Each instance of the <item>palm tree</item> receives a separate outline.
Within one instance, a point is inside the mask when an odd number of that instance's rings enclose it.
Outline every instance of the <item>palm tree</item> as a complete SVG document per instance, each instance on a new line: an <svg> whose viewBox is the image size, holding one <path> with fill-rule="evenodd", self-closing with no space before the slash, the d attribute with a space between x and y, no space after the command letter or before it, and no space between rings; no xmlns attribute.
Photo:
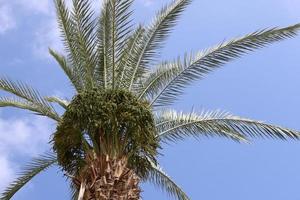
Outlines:
<svg viewBox="0 0 300 200"><path fill-rule="evenodd" d="M25 167L20 176L3 192L1 200L11 199L16 192L37 175L52 166L58 165L70 182L72 190L72 199L87 200L93 199L102 200L131 200L140 199L140 182L149 181L159 186L179 200L190 199L183 191L161 168L156 160L162 143L175 142L187 137L218 136L225 137L238 142L246 142L251 138L299 139L299 132L261 122L235 116L219 111L182 113L167 109L184 91L187 86L230 61L252 51L266 46L271 43L294 37L300 28L300 24L282 28L265 29L223 43L193 55L188 55L170 62L162 62L155 67L151 67L158 61L160 48L176 23L180 15L191 2L191 0L175 0L160 10L150 26L133 26L131 18L131 6L134 0L104 0L101 15L96 17L89 0L73 0L73 8L70 12L63 0L55 0L59 26L66 53L61 54L51 49L49 50L74 87L75 94L71 102L56 96L44 96L26 84L5 78L0 79L0 89L14 95L0 98L0 107L14 107L30 111L38 115L45 116L57 122L57 128L51 139L52 148L50 152L36 158ZM66 111L60 116L55 109L54 104L60 105Z"/></svg>

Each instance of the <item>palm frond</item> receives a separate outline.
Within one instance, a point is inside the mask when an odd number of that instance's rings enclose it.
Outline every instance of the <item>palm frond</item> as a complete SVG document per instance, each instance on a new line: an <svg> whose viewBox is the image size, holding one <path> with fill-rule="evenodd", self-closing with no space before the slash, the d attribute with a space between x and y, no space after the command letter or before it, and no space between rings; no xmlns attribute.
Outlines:
<svg viewBox="0 0 300 200"><path fill-rule="evenodd" d="M165 87L169 82L170 80L184 69L183 64L181 64L181 60L179 58L178 60L172 63L168 62L164 62L154 69L153 72L148 73L145 79L146 80L143 80L141 85L144 85L138 89L140 89L135 92L138 94L138 98L141 99L145 99L149 101L150 102L155 98L160 89Z"/></svg>
<svg viewBox="0 0 300 200"><path fill-rule="evenodd" d="M78 200L79 191L78 190L76 187L76 186L72 181L70 185L70 190L71 200Z"/></svg>
<svg viewBox="0 0 300 200"><path fill-rule="evenodd" d="M131 90L136 80L138 80L149 68L149 64L159 55L158 51L165 40L175 25L180 15L184 10L191 2L191 0L173 0L172 3L166 6L159 12L151 25L147 28L143 38L142 43L136 44L140 46L138 51L136 53L136 63L129 69L127 69L131 71L131 79L129 87L129 90Z"/></svg>
<svg viewBox="0 0 300 200"><path fill-rule="evenodd" d="M104 1L102 11L99 20L97 30L97 46L98 44L97 55L98 59L97 60L97 65L95 71L95 76L98 83L103 89L107 88L109 84L109 73L111 65L111 54L109 46L110 46L111 41L109 35L110 37L111 27L110 29L111 24L111 20L109 16L109 13L106 7L107 7L107 3L108 2Z"/></svg>
<svg viewBox="0 0 300 200"><path fill-rule="evenodd" d="M300 132L295 131L277 126L270 125L265 123L248 119L233 116L227 113L218 111L210 112L203 112L199 114L192 112L188 114L178 113L174 111L169 111L163 113L157 120L156 125L158 136L161 140L166 142L171 141L173 142L182 139L189 136L198 137L202 135L207 136L222 136L233 139L239 141L247 141L247 138L263 138L284 139L282 140L291 139L300 139Z"/></svg>
<svg viewBox="0 0 300 200"><path fill-rule="evenodd" d="M0 97L0 107L13 107L17 108L31 111L36 114L39 115L48 117L58 122L61 120L57 113L54 113L50 111L46 108L44 108L39 105L34 104L34 103L23 100L18 99L16 98Z"/></svg>
<svg viewBox="0 0 300 200"><path fill-rule="evenodd" d="M60 106L66 109L67 109L67 108L70 103L68 100L62 99L60 97L52 96L51 97L47 97L45 98L48 102L55 103L59 104Z"/></svg>
<svg viewBox="0 0 300 200"><path fill-rule="evenodd" d="M35 90L23 83L19 82L15 83L8 79L4 78L0 79L0 90L10 93L19 97L31 103L42 112L46 116L52 116L50 117L56 120L59 119L59 116L51 104L50 104L40 95L38 91Z"/></svg>
<svg viewBox="0 0 300 200"><path fill-rule="evenodd" d="M177 198L179 200L188 200L190 199L178 185L161 169L161 167L149 160L150 164L151 162L151 167L150 174L148 180L154 184L155 185L161 187L161 189L165 191L172 196Z"/></svg>
<svg viewBox="0 0 300 200"><path fill-rule="evenodd" d="M67 7L65 3L65 0L55 0L54 2L55 4L57 15L58 24L60 29L61 35L61 37L63 41L65 49L68 54L68 58L69 58L74 61L76 61L77 50L75 44L74 46L75 34L75 25L73 21L71 19L71 14Z"/></svg>
<svg viewBox="0 0 300 200"><path fill-rule="evenodd" d="M74 21L72 19L71 14L67 7L65 3L65 0L54 0L58 19L58 24L60 29L61 35L67 55L67 59L69 63L70 63L73 70L73 73L77 75L75 76L81 79L76 81L79 83L84 83L86 75L86 72L83 65L78 46L78 42L76 36L76 25Z"/></svg>
<svg viewBox="0 0 300 200"><path fill-rule="evenodd" d="M145 80L144 89L141 93L145 96L149 94L154 97L152 98L151 105L156 106L164 106L169 105L174 102L183 91L187 85L198 79L202 79L205 75L229 62L236 58L238 58L245 54L268 45L268 44L290 38L295 36L300 28L300 23L295 25L284 28L276 28L254 32L243 37L225 42L215 47L199 53L195 56L187 56L182 63L177 61L167 65L172 66L162 74L159 69L150 74ZM162 76L157 79L155 76ZM163 84L157 82L159 81L163 82ZM150 80L156 80L153 82Z"/></svg>
<svg viewBox="0 0 300 200"><path fill-rule="evenodd" d="M104 2L98 30L99 51L100 59L102 63L99 67L103 69L97 70L102 74L103 78L103 82L106 88L110 84L113 89L116 85L116 80L117 66L119 62L124 46L126 40L128 36L131 31L131 22L130 17L132 13L130 8L134 0L106 0Z"/></svg>
<svg viewBox="0 0 300 200"><path fill-rule="evenodd" d="M52 55L62 69L69 79L72 84L72 86L77 90L75 91L80 92L83 88L82 82L81 78L83 78L77 75L80 75L76 73L73 68L69 66L67 59L65 56L61 55L57 52L49 48L49 52L51 56Z"/></svg>
<svg viewBox="0 0 300 200"><path fill-rule="evenodd" d="M96 49L97 45L96 40L97 33L95 28L97 24L96 23L96 19L94 16L94 11L92 10L91 1L89 0L73 0L73 5L74 9L71 15L71 19L74 23L75 34L75 38L78 54L80 58L81 62L81 70L83 70L85 75L85 80L86 86L93 86L95 83L93 79L94 77L94 73L97 62Z"/></svg>
<svg viewBox="0 0 300 200"><path fill-rule="evenodd" d="M143 38L145 31L145 30L140 24L137 29L129 36L122 51L121 55L120 60L117 67L117 73L118 87L125 88L129 88L129 87L131 80L132 75L132 71L128 69L136 63L137 56L136 55L140 50L141 45L140 47L138 44L142 43Z"/></svg>
<svg viewBox="0 0 300 200"><path fill-rule="evenodd" d="M44 171L54 164L56 163L56 157L53 155L48 153L32 160L23 170L20 174L18 178L13 182L10 185L1 195L0 200L8 200L10 199L24 186L35 177L35 176Z"/></svg>

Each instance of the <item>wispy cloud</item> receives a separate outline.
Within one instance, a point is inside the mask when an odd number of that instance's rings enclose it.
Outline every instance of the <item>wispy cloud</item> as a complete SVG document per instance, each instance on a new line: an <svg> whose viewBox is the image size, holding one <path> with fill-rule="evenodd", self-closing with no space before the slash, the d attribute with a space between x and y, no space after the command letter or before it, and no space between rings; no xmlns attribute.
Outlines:
<svg viewBox="0 0 300 200"><path fill-rule="evenodd" d="M32 42L32 47L34 55L42 59L49 58L48 48L50 47L58 51L63 51L63 47L62 43L60 39L60 31L59 31L57 23L54 17L53 18L51 17L43 23L44 25L39 27L36 31L35 29L33 44Z"/></svg>
<svg viewBox="0 0 300 200"><path fill-rule="evenodd" d="M39 117L32 117L34 118L14 119L4 119L0 118L0 152L5 153L9 152L12 153L16 152L16 153L24 155L34 155L38 154L40 149L45 149L45 145L49 138L51 131L51 126L47 120Z"/></svg>
<svg viewBox="0 0 300 200"><path fill-rule="evenodd" d="M30 0L30 2L27 0L9 0L11 1L4 0L0 0L0 34L3 34L17 27L17 20L16 13L13 12L13 8L19 7L18 8L27 13L36 14L50 15L51 13L51 0Z"/></svg>
<svg viewBox="0 0 300 200"><path fill-rule="evenodd" d="M63 47L62 43L60 39L60 31L58 28L57 21L55 13L55 9L53 5L54 4L47 3L40 5L36 4L36 10L39 11L37 10L43 11L45 6L49 12L43 12L39 13L45 15L45 21L44 19L42 23L40 23L44 25L38 27L35 31L35 38L32 44L33 50L34 55L42 59L49 58L48 49L50 47L54 49L59 51L63 51ZM102 4L102 0L92 0L92 7L95 11L97 13L99 12ZM66 0L66 5L70 8L72 8L72 0ZM24 1L28 1L26 0L21 0ZM38 0L34 1L38 2ZM46 1L48 0L43 0Z"/></svg>
<svg viewBox="0 0 300 200"><path fill-rule="evenodd" d="M17 6L21 6L24 10L35 13L36 14L50 14L51 12L51 10L49 9L51 6L51 1L49 0L29 0L31 1L25 0L15 0L14 2Z"/></svg>
<svg viewBox="0 0 300 200"><path fill-rule="evenodd" d="M51 124L48 120L37 117L31 117L33 118L17 119L8 119L0 118L0 183L0 190L1 192L14 177L15 179L16 172L20 163L18 163L12 158L20 157L29 158L37 155L49 149L48 142L50 137L51 131L53 128Z"/></svg>
<svg viewBox="0 0 300 200"><path fill-rule="evenodd" d="M141 2L142 2L144 6L150 6L154 4L154 0L141 0Z"/></svg>
<svg viewBox="0 0 300 200"><path fill-rule="evenodd" d="M2 191L7 185L8 184L12 181L15 176L14 165L13 166L11 162L9 162L8 158L3 155L0 154L0 187L0 191Z"/></svg>
<svg viewBox="0 0 300 200"><path fill-rule="evenodd" d="M3 34L10 30L15 28L16 26L16 22L12 12L12 8L8 5L1 3L1 0L0 2L0 34Z"/></svg>

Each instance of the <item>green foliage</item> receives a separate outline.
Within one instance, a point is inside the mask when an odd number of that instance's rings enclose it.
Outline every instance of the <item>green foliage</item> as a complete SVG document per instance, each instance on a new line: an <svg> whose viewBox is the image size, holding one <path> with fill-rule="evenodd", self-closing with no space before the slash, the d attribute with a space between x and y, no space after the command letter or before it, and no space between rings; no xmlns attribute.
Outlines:
<svg viewBox="0 0 300 200"><path fill-rule="evenodd" d="M283 28L276 28L257 31L240 38L233 39L222 43L212 48L197 53L196 56L190 55L186 55L183 61L177 60L171 63L164 63L146 77L144 82L144 86L142 89L141 96L145 96L151 102L150 104L154 106L164 106L171 105L183 92L186 87L194 81L204 78L205 75L231 61L257 49L259 49L275 42L281 41L288 38L294 37L300 29L300 24L296 24L296 25Z"/></svg>
<svg viewBox="0 0 300 200"><path fill-rule="evenodd" d="M121 88L129 88L133 74L134 70L131 68L136 64L141 46L139 45L143 42L145 30L142 26L138 26L133 34L129 36L122 51L122 55L120 58L120 62L118 63L117 70L117 80L119 80L118 85Z"/></svg>
<svg viewBox="0 0 300 200"><path fill-rule="evenodd" d="M56 157L53 155L48 153L32 160L29 164L27 164L19 175L19 177L13 182L10 185L1 195L0 200L8 200L12 198L16 192L17 192L25 185L35 177L35 176L44 171L57 162Z"/></svg>
<svg viewBox="0 0 300 200"><path fill-rule="evenodd" d="M129 92L121 90L100 90L95 88L78 94L68 106L61 122L58 126L53 138L54 148L58 155L59 164L63 166L65 170L71 172L78 171L78 168L84 160L84 156L90 149L83 146L90 143L94 151L102 155L108 155L115 157L127 155L129 159L129 163L138 171L137 166L145 166L145 156L155 159L159 145L159 140L156 136L154 120L148 103L144 101L140 101L133 95ZM88 141L84 144L85 137Z"/></svg>
<svg viewBox="0 0 300 200"><path fill-rule="evenodd" d="M174 0L159 11L151 24L147 26L139 25L135 27L131 21L133 0L104 0L100 16L96 16L90 0L73 0L73 9L69 10L64 0L55 0L58 22L65 49L65 55L49 49L50 53L64 72L77 92L71 102L58 97L42 97L39 92L24 84L6 79L0 79L0 90L10 93L14 97L0 97L0 107L14 107L31 111L39 115L46 116L57 121L58 125L52 139L52 144L57 157L47 156L34 160L21 175L5 192L1 200L10 199L17 191L37 174L56 162L71 176L78 174L86 164L86 157L91 154L106 155L112 157L125 156L128 160L128 167L134 170L144 181L149 180L180 200L188 200L187 195L161 169L156 161L161 142L173 142L189 137L210 136L219 136L242 142L256 137L287 139L299 139L299 132L253 120L232 116L226 113L216 112L210 112L197 114L193 112L186 114L173 112L153 112L160 106L169 106L183 93L185 88L194 81L204 78L208 73L241 56L275 42L296 36L300 28L300 24L295 25L284 28L276 28L257 31L240 38L233 39L193 55L187 55L172 62L163 62L156 67L152 65L158 61L161 48L184 10L190 4L192 0ZM54 103L58 104L67 110L61 118L52 105ZM73 200L77 197L77 190L73 185Z"/></svg>
<svg viewBox="0 0 300 200"><path fill-rule="evenodd" d="M96 25L96 19L94 16L94 12L92 9L92 2L89 0L73 0L73 6L74 8L71 14L71 20L74 24L73 29L74 27L74 42L76 46L77 56L80 57L80 68L83 72L85 76L84 77L85 87L92 87L94 83L93 77L93 73L96 66L96 50L97 44L95 41L96 37L96 33L95 29Z"/></svg>
<svg viewBox="0 0 300 200"><path fill-rule="evenodd" d="M178 185L172 180L170 176L169 176L164 172L160 166L154 163L149 160L149 161L151 164L152 169L151 167L149 178L148 176L149 181L161 188L162 190L175 197L179 200L188 200L190 199Z"/></svg>
<svg viewBox="0 0 300 200"><path fill-rule="evenodd" d="M68 108L66 107L70 104L69 103L67 100L63 99L60 98L56 96L51 96L53 97L46 97L45 99L49 102L56 103L60 105L62 107L66 109Z"/></svg>
<svg viewBox="0 0 300 200"><path fill-rule="evenodd" d="M2 107L7 106L17 107L22 109L26 109L34 112L39 115L46 116L57 121L61 120L59 116L51 104L44 99L39 93L38 91L21 82L14 82L6 78L0 78L0 90L2 90L20 98L21 99L11 98L3 98L1 99L1 103Z"/></svg>
<svg viewBox="0 0 300 200"><path fill-rule="evenodd" d="M53 148L57 155L58 164L67 172L70 174L76 174L84 165L84 137L82 133L77 129L72 126L74 125L64 125L63 127L58 125L56 133L54 134L53 143ZM62 121L62 124L64 124L64 121Z"/></svg>
<svg viewBox="0 0 300 200"><path fill-rule="evenodd" d="M157 117L156 124L157 132L159 133L158 137L160 137L161 141L167 142L171 141L174 142L190 136L198 138L198 137L203 136L209 137L218 136L226 137L239 142L247 142L251 136L251 138L276 138L285 140L290 138L295 139L299 139L300 135L300 132L295 131L277 126L274 126L261 122L234 116L227 113L218 111L210 112L203 112L200 114L193 112L185 114L174 111L163 112L163 113Z"/></svg>
<svg viewBox="0 0 300 200"><path fill-rule="evenodd" d="M184 10L191 2L191 0L173 0L170 4L162 8L157 14L154 19L152 24L147 27L141 41L137 41L136 45L137 45L136 51L134 55L135 57L135 62L131 64L128 70L131 74L130 79L129 90L134 89L134 86L138 80L144 76L151 66L149 65L157 58L159 54L159 50L162 46L163 43L166 39L175 25L179 17Z"/></svg>
<svg viewBox="0 0 300 200"><path fill-rule="evenodd" d="M100 80L102 87L107 88L115 88L117 85L117 72L119 71L118 66L120 62L120 58L125 54L124 49L125 44L129 35L131 31L131 20L130 18L132 13L131 6L134 0L105 0L103 4L103 9L99 21L99 25L97 30L98 34L98 55L99 59L97 68L97 72L101 72L101 75L97 74Z"/></svg>
<svg viewBox="0 0 300 200"><path fill-rule="evenodd" d="M70 190L69 188L70 192L71 200L78 200L78 196L79 192L76 186L72 180L70 182Z"/></svg>
<svg viewBox="0 0 300 200"><path fill-rule="evenodd" d="M67 59L66 57L51 49L49 49L49 52L51 56L55 59L61 68L69 79L72 84L72 85L77 91L81 91L83 88L82 81L80 77L78 77L78 75L76 71L70 66L69 66L70 64Z"/></svg>

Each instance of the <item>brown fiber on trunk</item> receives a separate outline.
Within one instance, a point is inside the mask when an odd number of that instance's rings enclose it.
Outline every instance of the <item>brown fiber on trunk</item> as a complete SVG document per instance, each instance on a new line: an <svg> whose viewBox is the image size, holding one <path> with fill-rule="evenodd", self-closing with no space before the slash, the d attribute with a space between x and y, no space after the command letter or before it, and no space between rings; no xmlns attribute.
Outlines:
<svg viewBox="0 0 300 200"><path fill-rule="evenodd" d="M110 158L108 155L98 156L93 155L88 157L87 160L88 165L82 172L74 181L78 188L79 191L81 183L85 183L85 190L83 200L139 200L141 191L139 187L140 178L132 170L127 167L127 161L126 157L116 158Z"/></svg>

